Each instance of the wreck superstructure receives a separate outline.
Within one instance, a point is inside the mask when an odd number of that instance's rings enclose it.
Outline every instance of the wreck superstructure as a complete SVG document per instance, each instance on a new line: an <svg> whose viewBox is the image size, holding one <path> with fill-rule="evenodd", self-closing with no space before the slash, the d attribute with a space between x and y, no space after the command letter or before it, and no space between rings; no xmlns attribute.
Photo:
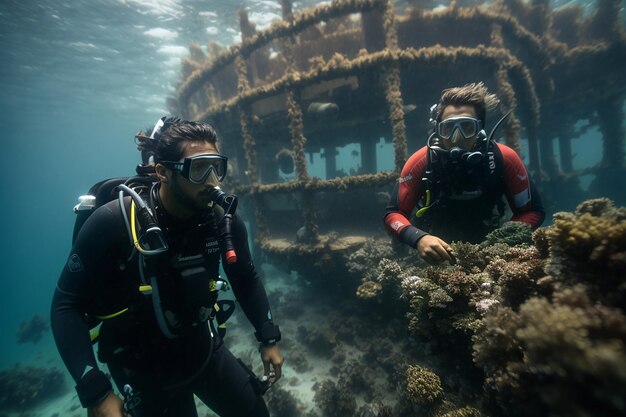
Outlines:
<svg viewBox="0 0 626 417"><path fill-rule="evenodd" d="M626 38L618 0L599 0L594 14L586 17L578 5L552 11L548 1L501 0L484 6L455 1L441 10L411 8L398 13L392 0L339 0L294 15L290 0L281 0L283 19L264 31L257 31L244 10L240 14L242 43L223 49L209 42L209 57L196 45L183 63L183 79L169 105L171 111L191 120L206 120L215 125L223 139L221 147L234 163L227 188L245 199L245 206L255 211L255 242L269 255L294 257L311 267L313 253L318 270L334 268L334 256L362 243L367 236L383 233L382 222L386 197L409 154L423 145L428 127L427 110L444 88L481 80L500 97L502 114L513 109L503 128L505 143L519 150L524 140L529 166L544 189L578 191L578 175L594 174L594 189L610 195L626 186L624 108L626 89ZM602 135L602 161L595 167L574 171L571 141L595 126ZM337 150L351 144L359 145L360 169L350 173L337 171ZM306 162L315 155L324 161L325 175L311 176ZM380 171L377 162L381 158L393 159L394 170ZM381 141L393 144L392 151L381 156Z"/></svg>

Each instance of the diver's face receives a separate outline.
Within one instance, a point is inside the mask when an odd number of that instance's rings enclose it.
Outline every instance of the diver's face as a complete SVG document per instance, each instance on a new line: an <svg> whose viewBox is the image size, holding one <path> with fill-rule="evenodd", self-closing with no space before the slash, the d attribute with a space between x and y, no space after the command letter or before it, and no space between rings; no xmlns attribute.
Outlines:
<svg viewBox="0 0 626 417"><path fill-rule="evenodd" d="M465 138L461 133L460 129L456 129L450 138L441 140L441 145L447 150L457 147L467 151L472 150L476 142L477 134L472 136L471 138ZM449 105L442 110L441 121L445 121L447 119L463 117L477 118L476 112L473 106L469 105L463 105L459 106Z"/></svg>
<svg viewBox="0 0 626 417"><path fill-rule="evenodd" d="M185 178L179 172L174 172L172 177L170 190L173 197L177 203L189 210L194 211L204 209L210 204L211 200L209 196L214 187L220 185L216 175L212 172L202 184L196 184ZM215 145L205 142L189 142L185 147L184 152L181 159L204 154L219 154Z"/></svg>

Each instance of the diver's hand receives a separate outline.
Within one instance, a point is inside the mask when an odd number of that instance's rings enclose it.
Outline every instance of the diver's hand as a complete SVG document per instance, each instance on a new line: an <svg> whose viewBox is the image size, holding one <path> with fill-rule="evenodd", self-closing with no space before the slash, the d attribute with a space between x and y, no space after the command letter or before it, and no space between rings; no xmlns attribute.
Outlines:
<svg viewBox="0 0 626 417"><path fill-rule="evenodd" d="M97 405L93 406L88 409L88 417L125 417L128 415L123 412L123 402L112 390L105 399Z"/></svg>
<svg viewBox="0 0 626 417"><path fill-rule="evenodd" d="M425 235L417 242L417 247L419 254L424 260L430 264L438 264L446 261L453 262L453 251L450 245L438 237L431 235Z"/></svg>
<svg viewBox="0 0 626 417"><path fill-rule="evenodd" d="M274 383L280 379L282 374L282 365L284 361L279 348L277 344L270 346L261 346L260 351L264 367L264 375L270 378L271 383Z"/></svg>

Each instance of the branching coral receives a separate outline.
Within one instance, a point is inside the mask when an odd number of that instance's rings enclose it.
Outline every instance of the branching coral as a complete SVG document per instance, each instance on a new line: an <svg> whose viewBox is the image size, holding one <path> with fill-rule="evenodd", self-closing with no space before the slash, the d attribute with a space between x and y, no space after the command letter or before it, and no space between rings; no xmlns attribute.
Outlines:
<svg viewBox="0 0 626 417"><path fill-rule="evenodd" d="M363 246L349 256L346 264L349 272L370 280L374 279L375 270L381 258L392 259L394 256L392 248L382 240L370 238L363 245Z"/></svg>
<svg viewBox="0 0 626 417"><path fill-rule="evenodd" d="M539 253L536 249L532 248L511 248L505 254L505 258L498 258L491 262L485 270L493 281L497 284L497 295L500 300L507 305L516 307L522 302L537 292L537 284L538 280L545 275L543 268L543 260L539 259Z"/></svg>
<svg viewBox="0 0 626 417"><path fill-rule="evenodd" d="M579 285L555 293L552 302L544 298L531 298L522 305L518 313L508 308L500 308L493 314L486 317L482 328L475 337L474 354L475 361L485 369L487 375L486 384L508 415L546 415L548 410L559 415L593 416L598 415L623 415L626 411L626 354L624 342L626 338L626 317L622 311L596 304L590 298L584 286Z"/></svg>
<svg viewBox="0 0 626 417"><path fill-rule="evenodd" d="M609 199L596 199L584 202L577 207L575 214L562 212L555 214L554 225L546 230L546 239L550 246L550 254L546 271L557 278L562 283L568 285L583 283L589 286L595 297L612 306L626 306L626 207L615 208Z"/></svg>

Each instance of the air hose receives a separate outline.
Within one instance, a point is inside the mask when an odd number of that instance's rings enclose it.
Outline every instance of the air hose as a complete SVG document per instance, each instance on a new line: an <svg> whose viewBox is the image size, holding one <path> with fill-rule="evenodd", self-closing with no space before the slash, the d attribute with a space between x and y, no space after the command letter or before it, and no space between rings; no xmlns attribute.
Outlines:
<svg viewBox="0 0 626 417"><path fill-rule="evenodd" d="M219 229L219 241L222 252L228 264L233 264L237 262L237 256L233 242L232 231L232 222L237 208L238 200L237 195L228 195L217 186L210 192L210 198L224 210L224 214L218 225Z"/></svg>

